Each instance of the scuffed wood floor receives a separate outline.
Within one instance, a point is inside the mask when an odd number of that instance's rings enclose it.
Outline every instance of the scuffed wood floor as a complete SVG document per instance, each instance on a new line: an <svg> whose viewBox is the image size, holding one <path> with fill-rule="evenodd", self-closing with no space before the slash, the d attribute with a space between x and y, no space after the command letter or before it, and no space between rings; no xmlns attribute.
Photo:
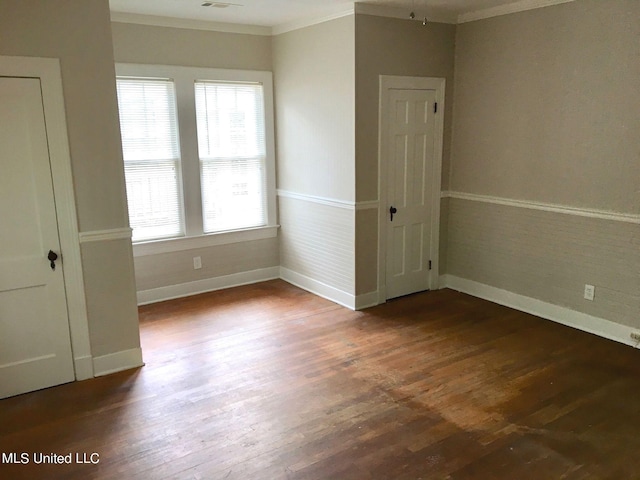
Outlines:
<svg viewBox="0 0 640 480"><path fill-rule="evenodd" d="M363 312L353 312L279 281L274 281L142 307L140 313L145 368L66 385L0 401L0 453L99 454L99 464L23 465L0 463L0 479L268 479L609 479L639 478L636 456L640 451L640 351L450 290L412 295Z"/></svg>

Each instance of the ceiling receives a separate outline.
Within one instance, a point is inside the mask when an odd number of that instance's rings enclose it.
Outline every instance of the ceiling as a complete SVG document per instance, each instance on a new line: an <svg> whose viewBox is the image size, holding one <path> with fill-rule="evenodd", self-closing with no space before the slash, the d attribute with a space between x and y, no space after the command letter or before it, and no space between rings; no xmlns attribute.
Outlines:
<svg viewBox="0 0 640 480"><path fill-rule="evenodd" d="M455 23L459 20L481 18L496 14L539 7L555 3L563 3L570 0L357 0L290 0L217 0L209 0L215 5L204 7L205 0L110 0L111 11L122 17L127 14L148 15L178 19L272 27L290 24L308 19L326 17L345 12L357 4L357 8L366 13L368 8L371 12L394 11L398 15L405 10L408 18L409 12L414 11L419 18L426 16L434 20Z"/></svg>

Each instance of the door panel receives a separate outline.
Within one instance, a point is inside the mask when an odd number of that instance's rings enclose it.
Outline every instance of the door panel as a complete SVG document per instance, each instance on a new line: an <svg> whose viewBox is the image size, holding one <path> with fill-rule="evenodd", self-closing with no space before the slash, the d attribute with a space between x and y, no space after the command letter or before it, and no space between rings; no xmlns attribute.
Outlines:
<svg viewBox="0 0 640 480"><path fill-rule="evenodd" d="M14 395L74 380L67 307L61 263L61 258L57 261L55 270L51 269L47 254L50 248L61 256L40 84L38 79L1 77L0 83L0 160L4 172L0 176L0 311L0 398Z"/></svg>
<svg viewBox="0 0 640 480"><path fill-rule="evenodd" d="M389 89L388 112L383 112L389 118L386 145L389 145L387 163L387 210L392 206L397 209L392 221L390 214L387 220L387 237L386 296L391 298L429 289L429 260L431 229L431 180L433 175L435 122L433 111L436 95L435 90Z"/></svg>

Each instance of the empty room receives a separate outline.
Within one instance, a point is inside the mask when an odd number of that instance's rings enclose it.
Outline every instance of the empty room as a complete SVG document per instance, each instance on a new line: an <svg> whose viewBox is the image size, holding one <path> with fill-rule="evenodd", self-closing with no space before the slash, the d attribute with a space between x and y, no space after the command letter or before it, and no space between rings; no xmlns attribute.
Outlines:
<svg viewBox="0 0 640 480"><path fill-rule="evenodd" d="M640 405L640 2L633 0L248 0L233 2L193 0L0 0L0 383L0 478L15 479L611 479L636 478Z"/></svg>

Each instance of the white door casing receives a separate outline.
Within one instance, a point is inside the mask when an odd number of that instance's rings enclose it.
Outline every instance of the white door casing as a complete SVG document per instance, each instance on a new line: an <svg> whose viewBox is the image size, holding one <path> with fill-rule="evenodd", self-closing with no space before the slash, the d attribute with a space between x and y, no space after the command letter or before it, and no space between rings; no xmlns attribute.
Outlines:
<svg viewBox="0 0 640 480"><path fill-rule="evenodd" d="M71 164L66 126L66 119L59 59L31 57L0 56L0 77L17 77L39 83L39 110L45 124L49 167L49 188L53 190L55 198L53 218L57 218L58 225L59 255L55 272L51 271L48 261L44 257L40 257L47 271L62 278L67 312L66 325L60 328L71 341L73 358L73 379L81 380L93 377L93 365L91 353L84 287ZM7 196L2 189L2 202L7 202ZM50 247L45 250L40 254L45 256ZM12 228L7 228L7 234L11 232ZM50 240L42 240L43 245ZM52 292L58 287L50 287ZM3 168L6 161L2 158Z"/></svg>
<svg viewBox="0 0 640 480"><path fill-rule="evenodd" d="M444 95L445 79L436 78L380 76L379 188L380 196L378 290L380 303L392 298L424 290L438 288L438 267L440 204ZM390 207L396 208L392 222Z"/></svg>

